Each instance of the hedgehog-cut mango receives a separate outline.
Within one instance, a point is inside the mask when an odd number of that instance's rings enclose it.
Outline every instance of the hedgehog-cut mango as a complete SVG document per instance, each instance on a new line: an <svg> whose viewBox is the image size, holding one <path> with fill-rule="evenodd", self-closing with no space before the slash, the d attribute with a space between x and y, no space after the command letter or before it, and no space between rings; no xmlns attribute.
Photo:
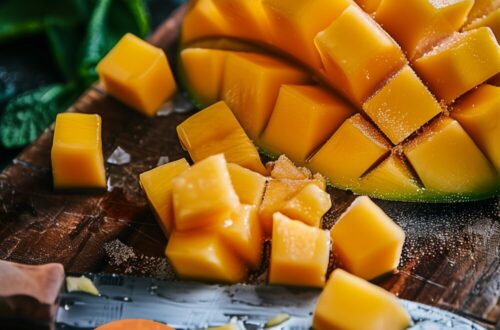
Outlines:
<svg viewBox="0 0 500 330"><path fill-rule="evenodd" d="M490 21L495 22L499 5L496 1L468 0L369 0L307 0L199 0L191 2L182 29L180 48L179 75L184 88L201 109L223 100L250 139L258 146L260 152L272 157L284 154L294 162L324 175L332 186L382 199L405 201L451 202L483 199L497 195L500 191L498 156L496 151L500 149L499 127L487 119L495 116L498 93L485 84L494 85L500 74L500 47ZM476 21L488 17L487 21Z"/></svg>

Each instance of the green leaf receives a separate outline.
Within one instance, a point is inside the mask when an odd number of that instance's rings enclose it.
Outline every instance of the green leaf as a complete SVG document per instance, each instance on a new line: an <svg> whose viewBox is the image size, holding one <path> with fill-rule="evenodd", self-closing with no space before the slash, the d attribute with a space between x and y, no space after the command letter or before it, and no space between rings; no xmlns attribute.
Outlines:
<svg viewBox="0 0 500 330"><path fill-rule="evenodd" d="M66 110L76 98L78 96L79 90L75 84L53 84L26 92L10 100L3 115L0 118L0 142L4 147L9 148L21 147L33 141L54 121L57 114Z"/></svg>
<svg viewBox="0 0 500 330"><path fill-rule="evenodd" d="M51 26L46 29L48 39L56 65L63 76L68 80L73 80L77 78L78 69L79 51L81 40L83 36L78 26L69 26L65 27L61 26Z"/></svg>
<svg viewBox="0 0 500 330"><path fill-rule="evenodd" d="M96 4L89 23L83 49L82 59L79 72L84 81L85 85L89 85L97 80L96 67L98 63L111 49L125 33L130 32L141 37L145 37L149 31L149 18L146 6L144 0L97 0Z"/></svg>
<svg viewBox="0 0 500 330"><path fill-rule="evenodd" d="M79 24L85 22L89 14L89 1L85 0L2 0L0 3L0 42L15 37L27 34L41 32L46 28L52 26L65 26Z"/></svg>

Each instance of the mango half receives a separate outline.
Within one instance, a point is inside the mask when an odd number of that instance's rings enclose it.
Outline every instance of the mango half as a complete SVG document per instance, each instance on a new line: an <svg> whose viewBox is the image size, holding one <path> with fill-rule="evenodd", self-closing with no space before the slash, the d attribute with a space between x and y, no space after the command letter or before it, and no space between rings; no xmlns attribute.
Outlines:
<svg viewBox="0 0 500 330"><path fill-rule="evenodd" d="M332 186L381 199L408 201L452 202L482 199L497 195L500 190L498 155L500 149L499 108L500 89L497 85L500 71L500 51L498 31L487 24L470 24L478 17L486 17L499 9L498 1L448 0L383 0L377 1L355 0L192 0L183 24L179 60L179 74L182 84L197 106L202 108L219 101L225 102L252 141L259 146L261 152L270 156L285 154L294 162L324 175Z"/></svg>

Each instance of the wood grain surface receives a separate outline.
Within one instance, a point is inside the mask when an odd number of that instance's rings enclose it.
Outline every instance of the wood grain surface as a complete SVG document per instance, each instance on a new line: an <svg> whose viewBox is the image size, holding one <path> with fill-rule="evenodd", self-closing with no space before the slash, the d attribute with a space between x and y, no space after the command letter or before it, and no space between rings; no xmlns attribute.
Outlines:
<svg viewBox="0 0 500 330"><path fill-rule="evenodd" d="M53 191L50 164L50 152L53 134L48 128L35 143L25 149L0 175L0 258L30 264L61 262L68 272L113 272L136 275L160 277L175 280L174 275L163 254L167 242L149 209L138 183L138 174L156 166L160 158L167 156L171 160L189 156L181 148L174 128L189 115L176 113L152 118L145 118L106 95L99 87L95 86L86 92L68 111L100 114L103 119L103 151L106 158L119 146L131 155L130 163L122 165L106 164L109 191L98 192L72 193ZM490 329L494 329L500 314L500 237L499 198L479 202L454 204L429 204L376 201L405 231L407 236L399 272L375 281L400 297L449 310L473 320ZM184 10L182 6L149 40L167 50L175 49L175 42ZM329 228L355 197L351 193L330 189L333 206L324 225ZM266 264L249 278L251 283L264 283L266 275Z"/></svg>

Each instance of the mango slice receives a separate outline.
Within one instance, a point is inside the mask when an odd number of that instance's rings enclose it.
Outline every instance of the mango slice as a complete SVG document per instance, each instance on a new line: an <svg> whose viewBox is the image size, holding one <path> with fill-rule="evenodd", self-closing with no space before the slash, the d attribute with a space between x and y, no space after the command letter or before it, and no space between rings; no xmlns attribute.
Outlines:
<svg viewBox="0 0 500 330"><path fill-rule="evenodd" d="M270 30L273 38L272 43L289 53L296 53L298 59L315 67L321 67L320 58L315 50L313 40L317 33L324 29L337 17L341 14L346 7L353 3L351 0L338 0L334 1L326 0L308 0L307 2L299 0L262 0L264 8L268 15L270 23Z"/></svg>
<svg viewBox="0 0 500 330"><path fill-rule="evenodd" d="M397 144L401 142L423 125L442 111L440 105L409 66L406 66L386 83L375 95L362 105L365 112L391 141L392 143Z"/></svg>
<svg viewBox="0 0 500 330"><path fill-rule="evenodd" d="M225 101L249 136L249 137L256 141L267 124L277 98L280 86L289 83L305 83L308 79L307 75L296 67L263 55L249 53L239 54L232 53L227 56L225 68L222 95L223 100Z"/></svg>
<svg viewBox="0 0 500 330"><path fill-rule="evenodd" d="M235 163L262 174L266 174L266 170L261 161L257 150L240 125L231 111L224 102L219 102L192 116L186 120L177 127L177 132L182 145L189 153L193 161L197 162L207 157L220 153L224 153L225 157L228 162Z"/></svg>
<svg viewBox="0 0 500 330"><path fill-rule="evenodd" d="M365 13L358 6L350 6L326 29L319 33L314 40L322 60L329 81L357 104L361 104L371 95L377 86L405 64L405 58L402 51L392 38ZM381 61L385 65L378 65Z"/></svg>
<svg viewBox="0 0 500 330"><path fill-rule="evenodd" d="M219 154L207 158L194 165L172 180L172 190L175 219L175 228L180 231L203 227L208 227L216 225L229 218L240 206L239 200L233 188L225 160L223 154Z"/></svg>
<svg viewBox="0 0 500 330"><path fill-rule="evenodd" d="M284 204L284 205L280 210L283 214L293 219L301 221L308 225L321 228L323 215L331 208L332 204L329 194L314 184L308 184L294 196Z"/></svg>
<svg viewBox="0 0 500 330"><path fill-rule="evenodd" d="M357 114L346 121L341 126L326 143L318 151L310 160L308 166L315 171L319 172L327 176L336 187L346 188L356 186L359 178L373 165L385 156L390 151L390 146L379 132L368 122L361 115ZM343 161L332 161L332 157L334 157Z"/></svg>
<svg viewBox="0 0 500 330"><path fill-rule="evenodd" d="M282 284L300 286L323 287L325 283L325 279L329 257L329 249L330 245L328 232L317 228L311 227L299 221L294 221L279 213L275 213L273 217L272 250L271 250L269 280L270 284Z"/></svg>
<svg viewBox="0 0 500 330"><path fill-rule="evenodd" d="M331 275L318 300L314 314L313 321L313 328L319 330L338 329L355 330L401 330L406 328L411 325L411 321L410 317L394 295L377 286L346 272L341 269L336 269Z"/></svg>
<svg viewBox="0 0 500 330"><path fill-rule="evenodd" d="M230 164L227 165L233 187L234 187L235 191L238 196L241 203L260 206L263 196L267 179L258 173L247 169L236 164Z"/></svg>
<svg viewBox="0 0 500 330"><path fill-rule="evenodd" d="M56 117L51 157L54 188L59 189L84 188L106 188L106 176L103 159L101 135L101 116L94 114L64 113Z"/></svg>
<svg viewBox="0 0 500 330"><path fill-rule="evenodd" d="M421 135L404 147L404 152L426 188L430 190L453 193L460 195L469 192L475 192L479 193L494 190L498 183L496 171L458 122L450 118L445 117L433 124ZM459 149L455 149L455 145L460 145Z"/></svg>
<svg viewBox="0 0 500 330"><path fill-rule="evenodd" d="M500 150L499 146L500 136L500 87L485 84L479 87L466 96L454 106L451 116L459 122L460 124L473 139L478 146L495 166L497 173L500 173Z"/></svg>
<svg viewBox="0 0 500 330"><path fill-rule="evenodd" d="M181 51L198 49L194 64L181 63L181 78L189 71L195 81L185 83L187 91L196 100L199 95L209 95L206 100L223 99L250 138L258 145L260 151L271 158L283 153L295 162L325 176L331 186L378 198L405 201L449 202L488 198L500 192L499 178L488 173L476 174L490 181L487 186L468 183L469 176L455 177L454 182L462 182L454 192L427 185L404 150L410 145L426 143L422 136L444 118L452 117L455 106L482 84L500 85L500 47L495 36L499 0L413 0L409 2L394 0L244 0L240 1L210 0L210 7L218 13L203 32L204 18L195 26L197 37L181 39ZM205 157L224 148L234 150L236 158L245 159L228 137L221 141L215 139L193 157ZM465 132L485 155L490 168L496 167L490 149L500 150L498 138L486 148L480 137L464 124ZM271 176L295 179L310 175L279 165ZM212 50L227 52L226 60L211 59ZM193 1L187 13L200 13L199 1ZM492 134L492 125L480 124L484 136ZM456 168L451 156L443 160L448 168ZM347 111L326 111L335 104ZM425 167L434 167L431 158L425 158ZM461 150L457 140L450 148ZM257 25L254 34L248 27ZM214 23L220 29L214 32Z"/></svg>
<svg viewBox="0 0 500 330"><path fill-rule="evenodd" d="M487 80L500 72L500 47L495 37L490 29L485 27L464 32L453 36L420 58L416 60L414 65L415 69L428 84L432 91L441 99L448 103L450 103L467 91Z"/></svg>
<svg viewBox="0 0 500 330"><path fill-rule="evenodd" d="M210 105L220 100L220 92L222 87L223 73L227 52L213 49L193 48L184 49L180 54L181 60L183 64L183 69L185 84L192 86L194 90L199 94L191 96L196 100L196 105Z"/></svg>
<svg viewBox="0 0 500 330"><path fill-rule="evenodd" d="M322 88L314 86L294 85L283 85L280 90L276 104L268 124L260 140L261 145L269 152L275 154L287 154L292 161L300 164L304 164L309 155L328 139L332 134L354 111L346 102L328 92Z"/></svg>
<svg viewBox="0 0 500 330"><path fill-rule="evenodd" d="M172 202L172 180L190 167L187 161L183 158L166 164L165 164L148 171L141 173L139 177L140 181L140 184L146 195L149 203L156 218L158 223L166 236L168 238L174 227L174 214Z"/></svg>
<svg viewBox="0 0 500 330"><path fill-rule="evenodd" d="M388 217L376 204L371 201L369 197L363 196L357 198L345 212L340 217L331 230L331 236L333 243L333 251L336 254L346 270L355 275L368 280L372 279L389 272L395 269L399 263L405 236L403 230Z"/></svg>
<svg viewBox="0 0 500 330"><path fill-rule="evenodd" d="M168 63L167 58L163 50L152 45L129 33L124 36L106 56L101 60L97 66L97 70L100 79L108 93L122 102L148 116L154 116L163 102L172 97L176 90L176 84Z"/></svg>
<svg viewBox="0 0 500 330"><path fill-rule="evenodd" d="M441 1L423 0L406 1L390 0L382 0L375 14L375 19L391 34L407 53L410 59L418 57L428 50L439 41L451 35L461 27L465 22L468 14L474 2L473 0L445 0Z"/></svg>
<svg viewBox="0 0 500 330"><path fill-rule="evenodd" d="M230 220L227 220L220 232L222 238L229 248L234 250L252 269L257 269L260 265L263 251L264 235L260 223L258 215L258 208L254 205L242 205L238 211L233 214Z"/></svg>
<svg viewBox="0 0 500 330"><path fill-rule="evenodd" d="M182 278L201 280L213 282L236 283L245 279L247 271L244 262L237 257L224 243L222 238L217 234L211 231L197 230L199 231L182 232L174 231L170 236L165 253L173 267L177 275Z"/></svg>

